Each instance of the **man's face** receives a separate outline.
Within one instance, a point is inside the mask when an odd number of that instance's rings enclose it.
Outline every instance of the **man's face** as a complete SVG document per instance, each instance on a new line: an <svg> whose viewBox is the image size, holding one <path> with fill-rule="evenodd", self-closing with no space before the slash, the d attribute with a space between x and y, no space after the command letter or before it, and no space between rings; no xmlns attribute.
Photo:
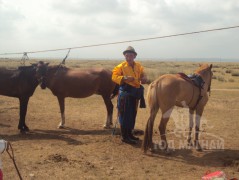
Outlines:
<svg viewBox="0 0 239 180"><path fill-rule="evenodd" d="M125 52L125 56L124 54L126 60L129 64L133 63L136 56L134 53L128 52L126 54Z"/></svg>

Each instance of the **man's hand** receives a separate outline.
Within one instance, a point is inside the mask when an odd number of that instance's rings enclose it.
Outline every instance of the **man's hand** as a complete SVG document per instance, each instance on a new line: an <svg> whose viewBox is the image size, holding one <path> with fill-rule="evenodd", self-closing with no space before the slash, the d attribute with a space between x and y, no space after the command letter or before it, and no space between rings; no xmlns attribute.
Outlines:
<svg viewBox="0 0 239 180"><path fill-rule="evenodd" d="M131 76L124 76L124 82L131 82L135 80L135 78Z"/></svg>
<svg viewBox="0 0 239 180"><path fill-rule="evenodd" d="M149 81L145 76L140 79L141 80L141 84L148 84L149 82Z"/></svg>

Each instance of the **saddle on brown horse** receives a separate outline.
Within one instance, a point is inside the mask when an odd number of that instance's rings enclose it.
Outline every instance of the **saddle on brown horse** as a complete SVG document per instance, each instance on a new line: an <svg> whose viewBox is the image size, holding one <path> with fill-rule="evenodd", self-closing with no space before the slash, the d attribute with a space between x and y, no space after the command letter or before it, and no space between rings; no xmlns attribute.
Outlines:
<svg viewBox="0 0 239 180"><path fill-rule="evenodd" d="M187 75L184 73L178 73L177 75L190 83L195 86L199 88L200 93L198 97L197 101L195 105L192 109L195 109L197 106L202 97L201 92L201 91L203 88L204 83L205 83L201 76L197 74ZM210 90L209 88L208 92Z"/></svg>
<svg viewBox="0 0 239 180"><path fill-rule="evenodd" d="M186 73L178 73L177 75L185 80L198 87L202 89L203 89L203 86L205 82L203 80L200 75L195 74L189 75L184 74Z"/></svg>

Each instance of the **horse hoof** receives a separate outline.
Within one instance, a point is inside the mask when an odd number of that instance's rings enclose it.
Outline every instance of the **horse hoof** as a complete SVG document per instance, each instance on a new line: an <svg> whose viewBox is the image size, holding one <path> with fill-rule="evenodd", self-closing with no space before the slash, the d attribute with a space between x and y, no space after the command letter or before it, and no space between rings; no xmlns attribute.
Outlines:
<svg viewBox="0 0 239 180"><path fill-rule="evenodd" d="M60 125L59 124L58 129L64 129L66 127L64 125Z"/></svg>
<svg viewBox="0 0 239 180"><path fill-rule="evenodd" d="M201 147L200 148L196 148L196 149L198 152L202 152L203 150Z"/></svg>
<svg viewBox="0 0 239 180"><path fill-rule="evenodd" d="M172 152L170 151L165 151L164 153L167 155L172 155Z"/></svg>
<svg viewBox="0 0 239 180"><path fill-rule="evenodd" d="M20 134L26 134L26 131L24 129L20 129Z"/></svg>
<svg viewBox="0 0 239 180"><path fill-rule="evenodd" d="M164 146L160 145L159 144L159 149L164 153L167 155L171 155L173 150L174 149L171 149L167 147L165 148Z"/></svg>
<svg viewBox="0 0 239 180"><path fill-rule="evenodd" d="M188 142L188 147L193 147L194 145L192 141Z"/></svg>
<svg viewBox="0 0 239 180"><path fill-rule="evenodd" d="M109 125L104 125L103 128L106 129L111 129L111 126Z"/></svg>
<svg viewBox="0 0 239 180"><path fill-rule="evenodd" d="M200 152L204 151L203 150L201 146L198 141L196 141L194 142L195 146L195 149Z"/></svg>
<svg viewBox="0 0 239 180"><path fill-rule="evenodd" d="M152 153L157 153L159 149L154 147L150 148L147 149L143 151L145 152L143 153L147 153L147 150L151 153L154 154Z"/></svg>
<svg viewBox="0 0 239 180"><path fill-rule="evenodd" d="M171 155L173 150L169 148L168 148L164 150L164 153L167 155Z"/></svg>

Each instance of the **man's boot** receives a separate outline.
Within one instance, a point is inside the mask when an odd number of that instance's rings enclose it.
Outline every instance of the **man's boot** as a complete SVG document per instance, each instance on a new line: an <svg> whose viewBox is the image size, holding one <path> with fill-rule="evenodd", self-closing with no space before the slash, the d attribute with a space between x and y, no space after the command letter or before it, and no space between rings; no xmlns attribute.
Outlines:
<svg viewBox="0 0 239 180"><path fill-rule="evenodd" d="M129 138L128 133L128 129L125 128L121 126L121 134L122 138L121 141L126 143L129 144L136 144L137 142Z"/></svg>
<svg viewBox="0 0 239 180"><path fill-rule="evenodd" d="M128 129L128 137L133 140L136 141L140 140L139 139L139 138L134 136L132 133L132 129Z"/></svg>

